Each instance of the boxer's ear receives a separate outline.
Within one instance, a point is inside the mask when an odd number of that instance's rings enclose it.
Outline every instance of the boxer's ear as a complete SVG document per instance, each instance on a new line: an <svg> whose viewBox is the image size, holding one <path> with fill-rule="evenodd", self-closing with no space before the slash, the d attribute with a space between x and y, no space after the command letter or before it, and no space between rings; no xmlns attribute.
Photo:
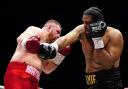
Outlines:
<svg viewBox="0 0 128 89"><path fill-rule="evenodd" d="M47 31L50 32L51 32L52 29L50 28L52 28L51 25L49 25Z"/></svg>

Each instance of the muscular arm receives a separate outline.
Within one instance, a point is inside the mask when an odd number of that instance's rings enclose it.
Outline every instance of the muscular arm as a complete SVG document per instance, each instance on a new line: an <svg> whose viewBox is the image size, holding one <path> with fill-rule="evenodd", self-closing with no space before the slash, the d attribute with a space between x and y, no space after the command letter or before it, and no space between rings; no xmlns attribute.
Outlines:
<svg viewBox="0 0 128 89"><path fill-rule="evenodd" d="M101 63L105 66L103 67L111 68L116 61L120 59L120 57L123 47L123 38L120 32L118 30L117 33L116 31L114 35L111 39L110 37L110 43L109 41L110 44L108 48L99 49L95 49L93 53L93 55L95 59L95 60L99 60L100 62Z"/></svg>
<svg viewBox="0 0 128 89"><path fill-rule="evenodd" d="M85 32L84 25L80 25L78 26L67 34L66 35L59 38L57 40L50 44L46 43L41 43L40 48L40 52L39 53L41 58L44 59L51 59L55 57L58 50L60 50L69 45L70 45L79 39L80 34L84 33Z"/></svg>
<svg viewBox="0 0 128 89"><path fill-rule="evenodd" d="M55 43L57 43L59 47L59 49L66 47L67 45L71 45L73 43L78 40L81 33L85 32L84 26L82 25L80 25L78 26L64 36L61 37L56 40Z"/></svg>

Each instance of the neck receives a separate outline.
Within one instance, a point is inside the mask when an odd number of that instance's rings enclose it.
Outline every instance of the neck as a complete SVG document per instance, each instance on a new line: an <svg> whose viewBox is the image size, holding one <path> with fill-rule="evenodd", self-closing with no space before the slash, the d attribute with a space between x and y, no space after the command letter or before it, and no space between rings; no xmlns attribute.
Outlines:
<svg viewBox="0 0 128 89"><path fill-rule="evenodd" d="M45 33L43 38L42 39L43 42L49 43L49 39L48 40L49 36L48 38L48 34Z"/></svg>

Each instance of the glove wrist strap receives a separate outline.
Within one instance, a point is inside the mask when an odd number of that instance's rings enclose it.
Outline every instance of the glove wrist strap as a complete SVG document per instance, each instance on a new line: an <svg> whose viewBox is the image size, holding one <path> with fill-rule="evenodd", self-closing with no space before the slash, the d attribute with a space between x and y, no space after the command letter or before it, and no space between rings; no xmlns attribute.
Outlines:
<svg viewBox="0 0 128 89"><path fill-rule="evenodd" d="M55 58L53 59L51 59L47 60L50 61L56 64L56 65L60 65L63 60L64 60L65 56L64 56L58 52L57 53L57 54Z"/></svg>
<svg viewBox="0 0 128 89"><path fill-rule="evenodd" d="M92 39L94 43L94 49L97 49L104 48L104 43L102 39L102 37L97 37L99 38L92 38Z"/></svg>

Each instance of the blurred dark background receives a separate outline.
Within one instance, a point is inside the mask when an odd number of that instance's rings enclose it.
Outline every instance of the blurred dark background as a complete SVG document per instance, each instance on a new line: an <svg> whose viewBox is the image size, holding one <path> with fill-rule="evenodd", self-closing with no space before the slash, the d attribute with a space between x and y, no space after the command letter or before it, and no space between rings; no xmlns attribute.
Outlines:
<svg viewBox="0 0 128 89"><path fill-rule="evenodd" d="M120 66L122 82L124 87L128 86L128 54L127 56L128 50L128 40L127 42L128 36L128 29L127 25L128 21L128 17L127 8L128 8L127 3L122 0L114 1L116 0L78 0L80 1L74 0L69 1L65 0L58 0L60 1L52 0L2 0L0 2L0 84L3 85L3 80L5 71L7 67L7 65L15 50L17 44L16 43L16 39L18 35L22 32L29 26L33 25L38 27L42 27L45 22L50 19L55 19L59 21L62 25L63 28L62 35L64 35L70 31L76 26L82 23L81 19L84 10L92 6L97 6L104 12L105 16L105 20L108 25L114 27L118 29L122 32L124 39L125 42L123 51L121 57ZM66 58L62 63L54 72L49 75L42 74L40 82L40 86L45 88L46 89L84 89L85 84L84 69L85 65L84 62L84 58L83 54L81 50L81 46L79 42L77 42L72 45L72 51L70 55L66 57Z"/></svg>

